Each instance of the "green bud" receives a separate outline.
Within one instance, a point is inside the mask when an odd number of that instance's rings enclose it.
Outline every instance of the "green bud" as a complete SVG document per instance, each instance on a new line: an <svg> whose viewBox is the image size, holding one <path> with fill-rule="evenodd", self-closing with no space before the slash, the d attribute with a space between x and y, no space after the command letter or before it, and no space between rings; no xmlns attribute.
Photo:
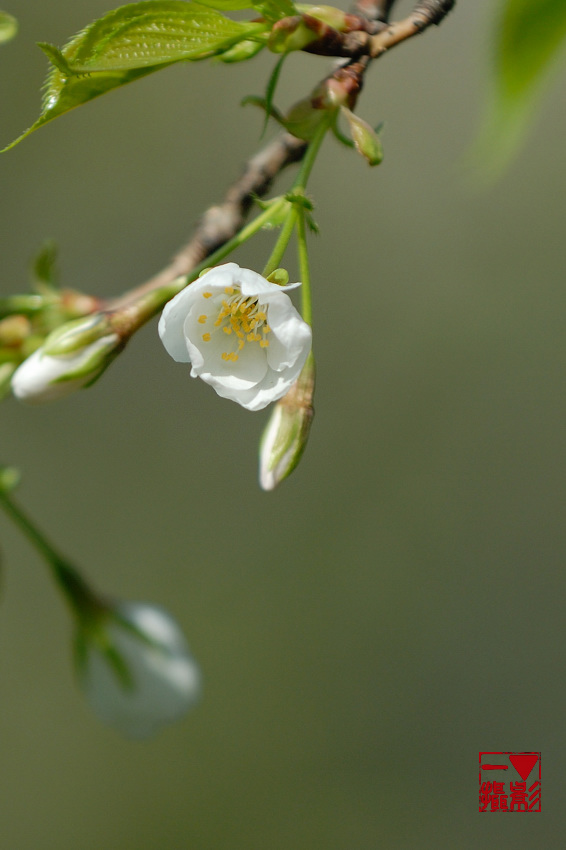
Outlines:
<svg viewBox="0 0 566 850"><path fill-rule="evenodd" d="M362 119L345 106L341 106L341 111L348 122L353 142L356 149L367 161L370 166L374 166L380 164L383 159L383 151L380 139L376 132Z"/></svg>
<svg viewBox="0 0 566 850"><path fill-rule="evenodd" d="M265 43L261 41L249 40L244 40L233 46L218 56L219 60L225 63L233 63L243 61L252 58L265 47Z"/></svg>
<svg viewBox="0 0 566 850"><path fill-rule="evenodd" d="M268 41L268 46L271 51L275 53L286 53L297 50L301 50L319 38L318 34L308 27L300 15L299 16L288 17L276 22L273 28Z"/></svg>
<svg viewBox="0 0 566 850"><path fill-rule="evenodd" d="M311 352L297 380L284 397L277 402L262 436L260 446L260 458L259 479L262 489L268 491L273 489L293 471L298 464L306 446L314 413L312 402L314 393L315 371L314 358Z"/></svg>
<svg viewBox="0 0 566 850"><path fill-rule="evenodd" d="M268 275L266 279L270 282L274 283L280 286L286 286L289 281L289 275L287 271L282 268L278 268Z"/></svg>
<svg viewBox="0 0 566 850"><path fill-rule="evenodd" d="M311 6L304 4L295 4L298 11L311 17L319 20L336 30L343 32L347 31L348 27L347 22L347 13L334 7L321 5L315 5Z"/></svg>
<svg viewBox="0 0 566 850"><path fill-rule="evenodd" d="M306 141L311 141L325 115L325 110L313 107L312 95L295 104L286 115L284 120L284 124L287 130L293 135Z"/></svg>

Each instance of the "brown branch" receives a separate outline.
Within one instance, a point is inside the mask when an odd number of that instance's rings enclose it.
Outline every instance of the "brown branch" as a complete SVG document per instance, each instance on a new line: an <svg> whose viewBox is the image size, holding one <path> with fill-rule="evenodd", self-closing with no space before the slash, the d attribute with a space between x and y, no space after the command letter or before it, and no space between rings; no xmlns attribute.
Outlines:
<svg viewBox="0 0 566 850"><path fill-rule="evenodd" d="M255 196L262 197L269 191L273 181L284 168L302 159L307 143L287 133L282 133L258 152L246 163L242 175L228 190L222 203L211 207L205 212L190 241L178 252L169 265L145 283L106 305L108 309L115 309L150 291L166 286L178 277L187 275L199 264L238 233L242 227Z"/></svg>
<svg viewBox="0 0 566 850"><path fill-rule="evenodd" d="M396 0L356 0L355 5L356 12L371 21L379 21L387 23L392 9L395 4Z"/></svg>
<svg viewBox="0 0 566 850"><path fill-rule="evenodd" d="M222 203L207 210L188 244L177 254L169 265L145 283L105 305L109 309L121 307L148 292L166 286L178 277L187 275L210 255L236 235L242 227L255 195L260 197L266 194L274 180L285 167L302 159L308 143L283 132L248 161L240 178L229 188ZM334 39L332 55L349 57L351 61L335 69L328 77L343 83L347 78L355 89L354 100L363 83L363 77L370 61L379 57L390 48L423 31L431 25L438 25L455 5L455 0L420 0L409 16L399 22L388 24L389 15L396 0L356 0L356 13L375 25L351 32L341 33L343 50L350 52L339 53Z"/></svg>

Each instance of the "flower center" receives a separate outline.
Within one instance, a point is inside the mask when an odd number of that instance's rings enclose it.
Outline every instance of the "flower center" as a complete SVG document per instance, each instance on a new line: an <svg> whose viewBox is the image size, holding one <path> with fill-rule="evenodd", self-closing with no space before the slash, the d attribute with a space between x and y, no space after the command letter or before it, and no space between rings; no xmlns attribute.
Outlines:
<svg viewBox="0 0 566 850"><path fill-rule="evenodd" d="M240 290L230 286L225 288L225 293L227 297L222 299L221 306L213 326L220 330L232 341L226 345L229 350L221 352L222 359L226 361L238 361L238 352L243 349L246 344L258 344L260 348L267 348L269 344L268 335L271 329L267 323L266 307L258 302L258 298L242 296ZM210 341L211 333L205 333L202 338L206 342ZM204 323L207 319L206 315L199 317L199 322ZM212 293L205 292L202 297L209 298Z"/></svg>

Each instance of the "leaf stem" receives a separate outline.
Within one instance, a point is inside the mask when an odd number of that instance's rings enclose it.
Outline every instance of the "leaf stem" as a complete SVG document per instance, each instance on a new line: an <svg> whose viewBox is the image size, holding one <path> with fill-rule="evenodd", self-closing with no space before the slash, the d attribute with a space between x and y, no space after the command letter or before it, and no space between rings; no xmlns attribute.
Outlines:
<svg viewBox="0 0 566 850"><path fill-rule="evenodd" d="M328 112L322 119L307 149L290 193L304 194L308 180L323 140L334 118L334 113ZM302 214L295 203L289 211L281 232L263 271L262 276L266 277L278 268L285 252L296 224L300 221Z"/></svg>
<svg viewBox="0 0 566 850"><path fill-rule="evenodd" d="M305 221L306 215L305 210L301 209L299 213L297 225L299 266L301 283L302 315L305 322L312 326L312 305L310 281L310 271L307 246Z"/></svg>
<svg viewBox="0 0 566 850"><path fill-rule="evenodd" d="M101 600L96 596L73 565L68 562L57 550L40 529L8 493L0 490L0 506L47 563L54 579L74 614L82 620L90 615L94 620L94 614L105 607Z"/></svg>

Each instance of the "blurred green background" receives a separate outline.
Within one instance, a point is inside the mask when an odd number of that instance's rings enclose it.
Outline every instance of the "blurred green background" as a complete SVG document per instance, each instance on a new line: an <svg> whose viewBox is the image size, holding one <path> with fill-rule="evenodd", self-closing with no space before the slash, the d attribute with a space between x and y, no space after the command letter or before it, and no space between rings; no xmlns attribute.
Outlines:
<svg viewBox="0 0 566 850"><path fill-rule="evenodd" d="M30 409L8 400L2 407L3 460L24 470L20 498L46 530L102 590L166 606L180 621L205 675L204 701L183 723L142 744L125 742L93 718L74 684L70 663L70 623L39 559L3 518L0 522L3 574L0 619L0 778L1 846L9 850L359 850L386 848L563 847L566 752L564 725L565 380L565 74L547 95L523 151L496 186L476 192L477 176L461 164L478 127L486 84L494 3L462 1L441 26L393 51L372 68L358 111L372 124L384 119L385 163L377 170L329 140L310 182L322 235L312 242L317 370L316 419L307 452L297 472L273 494L257 488L257 442L268 414L251 414L220 398L165 354L153 323L141 332L96 387L50 406ZM184 240L205 207L217 200L259 141L262 115L237 105L245 94L259 94L275 59L263 55L238 67L199 63L170 68L66 115L0 158L2 292L25 291L28 263L46 236L59 242L63 284L103 295L117 294L157 272ZM6 0L5 9L20 18L20 35L0 51L2 144L8 143L37 118L46 62L35 41L59 44L112 5L106 0ZM477 815L477 755L480 750L541 750L544 769L541 819ZM326 59L296 56L284 67L277 101L286 108L326 73ZM234 259L261 269L272 240L263 235Z"/></svg>

